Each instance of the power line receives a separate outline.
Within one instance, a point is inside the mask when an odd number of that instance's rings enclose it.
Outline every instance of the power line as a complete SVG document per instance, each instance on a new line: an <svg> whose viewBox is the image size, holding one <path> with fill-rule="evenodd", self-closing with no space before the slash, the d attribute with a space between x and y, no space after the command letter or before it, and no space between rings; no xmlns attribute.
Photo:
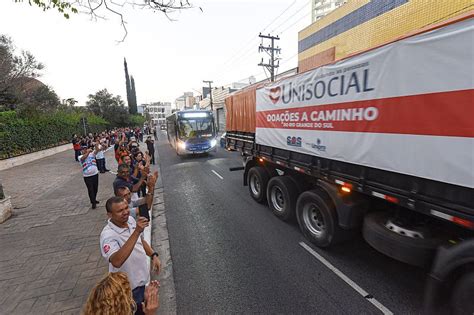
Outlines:
<svg viewBox="0 0 474 315"><path fill-rule="evenodd" d="M216 69L217 73L216 74L215 79L219 80L226 76L227 73L236 69L235 64L242 64L242 61L249 60L258 54L254 47L254 43L257 37L253 37L243 45L238 48L239 51L232 56ZM277 34L280 35L293 27L303 19L312 13L308 13L300 17L296 16L312 1L305 1L304 5L300 7L288 17L276 26L273 30L278 30L296 17L297 20L286 27ZM267 25L262 31L263 32L273 25L284 16L286 12L292 12L288 11L299 1L295 0L288 6ZM298 54L295 54L281 64L286 64L294 58ZM264 71L254 76L266 75L265 69ZM249 76L239 81L248 80ZM272 66L270 62L267 66ZM268 69L278 69L276 67ZM263 61L262 59L261 65L263 65ZM275 71L272 75L275 76ZM278 60L279 59L275 59L274 62Z"/></svg>
<svg viewBox="0 0 474 315"><path fill-rule="evenodd" d="M292 3L286 8L275 18L259 33L264 33L267 28L271 25L279 18L285 13L295 4L296 4L297 0L294 0L293 3Z"/></svg>
<svg viewBox="0 0 474 315"><path fill-rule="evenodd" d="M234 63L238 60L241 59L245 56L253 49L254 45L252 45L252 44L255 39L253 36L249 41L248 41L242 46L240 47L244 47L240 51L232 56L223 63L219 68L222 69L222 66L226 66L230 61L232 65ZM275 18L262 30L262 33L275 22L287 12L293 6L297 3L297 0L295 0L287 7ZM300 10L296 11L299 12ZM280 26L282 25L281 23Z"/></svg>
<svg viewBox="0 0 474 315"><path fill-rule="evenodd" d="M283 30L279 33L277 34L280 35L282 34L286 31L294 26L298 23L302 21L300 20L311 15L311 13L312 12L308 13L301 17L296 21Z"/></svg>
<svg viewBox="0 0 474 315"><path fill-rule="evenodd" d="M281 67L282 66L286 64L291 60L299 54L297 53L292 56L288 58L283 62L281 63Z"/></svg>
<svg viewBox="0 0 474 315"><path fill-rule="evenodd" d="M251 56L258 56L258 52L253 46L253 48L242 55L240 57L230 64L224 67L219 69L219 70L221 74L217 76L218 79L222 77L226 74L227 71L225 70L234 69L233 64L237 63L237 61L241 61Z"/></svg>
<svg viewBox="0 0 474 315"><path fill-rule="evenodd" d="M289 17L283 22L276 27L270 32L273 33L277 30L277 29L283 25L289 20L294 17L294 16L302 10L309 4L311 3L311 1L307 1L305 4Z"/></svg>

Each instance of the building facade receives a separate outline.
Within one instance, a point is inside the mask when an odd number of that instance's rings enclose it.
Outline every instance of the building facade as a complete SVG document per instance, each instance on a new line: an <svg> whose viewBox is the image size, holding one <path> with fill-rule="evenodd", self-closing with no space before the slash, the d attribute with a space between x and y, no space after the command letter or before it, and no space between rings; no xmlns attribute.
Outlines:
<svg viewBox="0 0 474 315"><path fill-rule="evenodd" d="M172 114L171 102L152 102L154 103L147 104L145 108L145 113L147 113L150 115L153 126L157 126L166 124L166 117L167 117Z"/></svg>
<svg viewBox="0 0 474 315"><path fill-rule="evenodd" d="M312 21L313 23L318 20L320 19L342 5L348 1L346 0L312 0Z"/></svg>
<svg viewBox="0 0 474 315"><path fill-rule="evenodd" d="M348 0L347 2L302 30L298 33L298 71L303 72L339 60L348 56L389 42L409 33L449 19L473 9L473 0L438 1L392 0ZM325 1L315 0L314 4L323 5Z"/></svg>
<svg viewBox="0 0 474 315"><path fill-rule="evenodd" d="M179 110L192 109L193 107L196 103L195 98L193 94L193 92L184 92L184 94L179 97L175 100L175 108Z"/></svg>
<svg viewBox="0 0 474 315"><path fill-rule="evenodd" d="M145 113L145 109L146 111L147 104L141 104L137 106L137 113L143 116Z"/></svg>
<svg viewBox="0 0 474 315"><path fill-rule="evenodd" d="M214 111L214 114L216 118L216 124L220 132L223 132L225 129L225 119L226 115L225 110L225 98L233 92L237 90L230 87L216 87L211 89L212 101L212 107ZM210 97L208 87L207 90L206 97L202 99L199 103L199 108L207 110L211 110Z"/></svg>

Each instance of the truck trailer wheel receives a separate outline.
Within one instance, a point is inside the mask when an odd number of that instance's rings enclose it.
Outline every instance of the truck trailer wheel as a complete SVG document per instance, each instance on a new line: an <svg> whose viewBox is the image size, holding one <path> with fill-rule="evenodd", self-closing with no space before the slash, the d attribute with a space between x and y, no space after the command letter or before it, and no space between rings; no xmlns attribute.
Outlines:
<svg viewBox="0 0 474 315"><path fill-rule="evenodd" d="M366 215L364 219L363 232L363 236L367 243L380 252L395 259L415 266L426 267L430 266L436 252L437 247L442 243L442 239L430 237L428 234L423 236L413 228L407 228L399 227L392 222L390 218L391 214L386 212L373 212Z"/></svg>
<svg viewBox="0 0 474 315"><path fill-rule="evenodd" d="M269 180L269 176L264 168L258 166L254 166L249 170L248 177L248 185L250 194L252 198L256 201L263 204L266 200L266 195L267 185Z"/></svg>
<svg viewBox="0 0 474 315"><path fill-rule="evenodd" d="M454 315L469 314L474 314L474 301L473 297L474 291L474 271L471 271L461 276L456 282L455 282L451 297L451 310Z"/></svg>
<svg viewBox="0 0 474 315"><path fill-rule="evenodd" d="M267 188L267 197L268 203L270 208L274 214L276 216L284 221L287 221L295 217L295 212L296 204L299 192L294 183L292 179L286 176L277 176L270 179Z"/></svg>
<svg viewBox="0 0 474 315"><path fill-rule="evenodd" d="M296 208L296 213L299 225L302 232L306 238L319 247L328 247L336 243L342 239L344 232L339 226L335 208L332 202L325 192L319 189L304 192L298 197Z"/></svg>

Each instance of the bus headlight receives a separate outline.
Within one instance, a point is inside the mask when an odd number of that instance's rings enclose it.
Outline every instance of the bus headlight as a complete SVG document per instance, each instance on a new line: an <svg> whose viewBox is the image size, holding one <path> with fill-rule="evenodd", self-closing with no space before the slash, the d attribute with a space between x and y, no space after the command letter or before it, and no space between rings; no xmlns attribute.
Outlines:
<svg viewBox="0 0 474 315"><path fill-rule="evenodd" d="M186 150L186 143L182 141L181 141L178 143L178 147L182 150Z"/></svg>
<svg viewBox="0 0 474 315"><path fill-rule="evenodd" d="M212 139L210 142L210 146L212 147L216 146L217 142L217 140L216 139Z"/></svg>

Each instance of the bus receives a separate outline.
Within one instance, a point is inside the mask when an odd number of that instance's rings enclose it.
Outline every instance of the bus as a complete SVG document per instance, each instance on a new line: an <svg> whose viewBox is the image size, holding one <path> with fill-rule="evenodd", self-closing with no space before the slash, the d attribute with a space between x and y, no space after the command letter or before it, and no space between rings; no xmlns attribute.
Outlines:
<svg viewBox="0 0 474 315"><path fill-rule="evenodd" d="M178 155L199 154L212 152L216 152L217 148L217 133L214 116L212 111L200 110L186 110L184 111L178 111L166 118L166 122L168 141L175 150Z"/></svg>

